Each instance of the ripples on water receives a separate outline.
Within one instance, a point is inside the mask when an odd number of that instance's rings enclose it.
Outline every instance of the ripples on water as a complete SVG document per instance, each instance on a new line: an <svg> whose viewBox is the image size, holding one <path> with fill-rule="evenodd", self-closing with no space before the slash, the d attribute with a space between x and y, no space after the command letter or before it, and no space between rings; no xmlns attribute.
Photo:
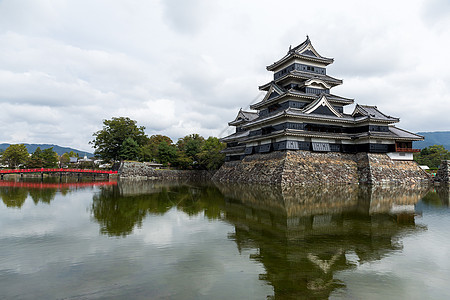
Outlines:
<svg viewBox="0 0 450 300"><path fill-rule="evenodd" d="M167 299L304 299L312 298L395 299L449 298L447 280L450 276L449 188L428 191L418 188L337 186L305 187L284 189L266 186L251 186L141 182L102 183L16 182L1 181L0 189L0 298L35 299L90 299L94 298Z"/></svg>

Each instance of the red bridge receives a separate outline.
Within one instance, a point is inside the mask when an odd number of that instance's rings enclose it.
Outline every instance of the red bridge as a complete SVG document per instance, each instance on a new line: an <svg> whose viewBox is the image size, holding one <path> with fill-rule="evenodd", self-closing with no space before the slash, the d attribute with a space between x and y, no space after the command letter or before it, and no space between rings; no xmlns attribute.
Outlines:
<svg viewBox="0 0 450 300"><path fill-rule="evenodd" d="M99 174L117 174L118 172L119 171L100 170L78 169L52 168L38 168L36 169L16 169L0 170L0 175L7 174L11 174L32 173L78 173Z"/></svg>

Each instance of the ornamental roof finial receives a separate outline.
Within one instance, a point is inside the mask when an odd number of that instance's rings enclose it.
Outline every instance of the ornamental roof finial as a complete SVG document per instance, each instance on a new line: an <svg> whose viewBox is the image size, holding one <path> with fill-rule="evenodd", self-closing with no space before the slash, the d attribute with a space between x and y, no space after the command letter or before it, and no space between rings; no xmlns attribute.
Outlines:
<svg viewBox="0 0 450 300"><path fill-rule="evenodd" d="M306 38L307 36L307 41L309 41L309 36L307 34Z"/></svg>

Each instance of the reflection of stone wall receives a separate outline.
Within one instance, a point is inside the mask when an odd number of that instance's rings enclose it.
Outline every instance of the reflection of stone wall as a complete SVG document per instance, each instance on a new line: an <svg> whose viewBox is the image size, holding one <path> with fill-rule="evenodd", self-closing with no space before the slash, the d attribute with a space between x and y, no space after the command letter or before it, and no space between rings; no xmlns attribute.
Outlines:
<svg viewBox="0 0 450 300"><path fill-rule="evenodd" d="M159 169L155 169L151 167L146 163L126 161L121 165L119 170L120 178L136 179L149 180L204 180L212 178L213 173L208 171L196 170L175 170Z"/></svg>
<svg viewBox="0 0 450 300"><path fill-rule="evenodd" d="M410 209L421 199L425 196L428 191L428 187L424 186L408 186L377 185L375 186L360 186L360 193L364 194L367 193L367 196L370 200L369 214L391 213L398 213L407 212L411 213Z"/></svg>
<svg viewBox="0 0 450 300"><path fill-rule="evenodd" d="M283 190L283 198L285 199L286 209L288 216L309 216L327 214L340 214L344 212L355 211L359 211L358 192L358 185L320 185L318 186L312 186L292 187Z"/></svg>
<svg viewBox="0 0 450 300"><path fill-rule="evenodd" d="M435 181L441 182L444 183L449 183L450 181L450 160L442 160L438 170L436 174Z"/></svg>
<svg viewBox="0 0 450 300"><path fill-rule="evenodd" d="M407 184L411 185L428 184L429 176L413 161L393 161L385 154L361 153L355 154L333 153L320 153L305 151L288 151L284 152L275 152L267 154L257 154L245 157L242 161L226 162L212 179L217 182L222 182L276 184L287 185L342 183L397 184Z"/></svg>
<svg viewBox="0 0 450 300"><path fill-rule="evenodd" d="M395 209L416 204L428 192L428 188L423 186L418 186L414 188L409 186L387 186L379 185L375 186L359 185L320 185L288 186L281 188L268 185L231 184L215 184L226 197L237 200L243 204L259 210L263 210L283 215L289 218L320 215L329 215L340 214L344 212L351 212L363 214L384 214L395 213Z"/></svg>
<svg viewBox="0 0 450 300"><path fill-rule="evenodd" d="M436 187L436 191L440 199L444 205L448 206L450 203L450 185L448 184L443 184L443 185Z"/></svg>
<svg viewBox="0 0 450 300"><path fill-rule="evenodd" d="M175 186L179 186L179 182L175 181L165 182L162 181L134 180L123 179L118 182L118 187L120 191L120 195L125 196L130 196L146 194L152 194L161 192L164 189L170 188Z"/></svg>

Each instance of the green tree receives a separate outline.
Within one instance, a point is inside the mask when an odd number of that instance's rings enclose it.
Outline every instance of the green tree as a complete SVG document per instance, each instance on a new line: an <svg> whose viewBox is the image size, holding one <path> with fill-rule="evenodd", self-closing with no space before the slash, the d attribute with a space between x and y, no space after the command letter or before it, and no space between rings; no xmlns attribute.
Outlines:
<svg viewBox="0 0 450 300"><path fill-rule="evenodd" d="M165 141L163 141L159 144L158 148L158 152L157 161L162 164L166 166L170 164L171 165L175 163L177 158L177 150L175 146L171 144L169 144Z"/></svg>
<svg viewBox="0 0 450 300"><path fill-rule="evenodd" d="M28 161L27 166L30 168L41 168L45 165L44 164L42 156L42 151L39 146L36 149L30 157Z"/></svg>
<svg viewBox="0 0 450 300"><path fill-rule="evenodd" d="M148 140L147 144L141 147L139 156L141 161L150 161L157 160L158 154L158 150L159 146L163 141L167 143L167 144L172 146L173 142L169 137L162 135L152 135Z"/></svg>
<svg viewBox="0 0 450 300"><path fill-rule="evenodd" d="M178 168L183 169L187 169L192 168L194 163L193 159L187 156L185 152L178 150L177 153L177 157L175 162L175 166Z"/></svg>
<svg viewBox="0 0 450 300"><path fill-rule="evenodd" d="M422 151L414 155L414 159L418 164L422 165L426 165L431 168L438 168L442 160L449 160L450 158L450 152L447 150L441 145L434 145L425 148L421 150Z"/></svg>
<svg viewBox="0 0 450 300"><path fill-rule="evenodd" d="M227 146L225 144L220 142L218 138L214 137L209 137L205 142L200 153L198 154L199 160L199 165L203 168L210 170L216 170L220 168L220 167L224 162L225 156L226 155L220 152Z"/></svg>
<svg viewBox="0 0 450 300"><path fill-rule="evenodd" d="M125 139L122 145L120 152L120 158L123 160L136 160L138 156L140 149L139 145L138 144L133 138L129 137L130 138Z"/></svg>
<svg viewBox="0 0 450 300"><path fill-rule="evenodd" d="M95 150L95 154L105 161L116 161L120 159L121 150L124 142L127 138L132 138L140 147L147 143L148 138L144 132L145 126L138 127L136 122L127 117L114 117L110 120L103 120L103 129L98 131L93 134L95 138L90 142L93 146Z"/></svg>
<svg viewBox="0 0 450 300"><path fill-rule="evenodd" d="M78 153L74 152L75 151L70 151L68 154L69 157L73 157L80 158Z"/></svg>
<svg viewBox="0 0 450 300"><path fill-rule="evenodd" d="M4 152L2 156L2 161L7 164L8 164L10 168L16 168L18 165L23 164L27 162L29 157L29 154L24 144L13 144L8 147Z"/></svg>
<svg viewBox="0 0 450 300"><path fill-rule="evenodd" d="M53 150L53 146L42 151L41 158L42 156L43 163L43 167L46 168L54 168L58 166L58 154L54 151Z"/></svg>
<svg viewBox="0 0 450 300"><path fill-rule="evenodd" d="M199 162L199 154L202 148L205 141L204 138L197 134L191 134L179 139L177 143L177 147L179 151L179 158L178 162L180 167L185 168L191 167L187 165L191 160L191 166L196 167Z"/></svg>
<svg viewBox="0 0 450 300"><path fill-rule="evenodd" d="M67 152L63 154L60 158L60 162L61 166L67 166L70 162L70 157L68 153Z"/></svg>

